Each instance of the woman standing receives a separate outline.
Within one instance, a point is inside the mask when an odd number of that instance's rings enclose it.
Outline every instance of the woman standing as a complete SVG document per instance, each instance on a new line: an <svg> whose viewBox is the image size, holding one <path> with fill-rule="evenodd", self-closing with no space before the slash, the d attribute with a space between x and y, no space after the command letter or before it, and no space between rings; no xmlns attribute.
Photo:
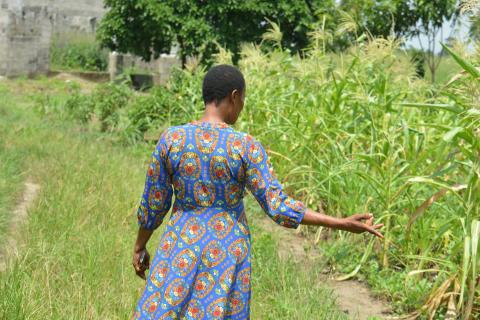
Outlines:
<svg viewBox="0 0 480 320"><path fill-rule="evenodd" d="M340 219L310 210L303 203L288 196L275 176L267 154L261 143L249 134L236 131L230 126L236 122L243 107L246 89L243 75L236 67L228 65L219 65L210 69L205 76L202 89L205 111L202 118L184 125L171 127L162 134L150 159L143 196L138 211L138 236L134 247L133 264L137 274L146 280L144 291L134 310L133 319L249 319L251 291L250 283L251 267L251 240L243 202L246 188L250 191L268 216L280 225L289 228L296 228L301 224L323 226L357 233L366 232L382 237L377 230L383 225L373 225L373 216L369 214L357 214L347 218ZM175 197L171 216L157 248L151 265L146 245L154 230L160 226L171 206L173 193ZM150 272L145 276L147 267Z"/></svg>

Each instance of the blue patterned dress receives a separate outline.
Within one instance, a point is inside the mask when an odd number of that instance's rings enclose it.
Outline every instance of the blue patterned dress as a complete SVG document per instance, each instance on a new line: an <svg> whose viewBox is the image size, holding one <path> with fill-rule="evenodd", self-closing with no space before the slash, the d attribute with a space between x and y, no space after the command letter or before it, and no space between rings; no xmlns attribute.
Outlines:
<svg viewBox="0 0 480 320"><path fill-rule="evenodd" d="M261 143L250 135L235 130L225 123L195 122L168 128L161 136L151 156L146 176L145 188L137 213L139 227L152 230L160 226L171 206L173 193L175 198L171 215L152 260L143 293L136 306L132 319L249 319L251 291L251 238L244 208L243 198L247 189L251 192L268 216L280 225L289 228L297 228L303 218L306 208L302 202L294 200L282 191L282 186L273 174L273 168Z"/></svg>

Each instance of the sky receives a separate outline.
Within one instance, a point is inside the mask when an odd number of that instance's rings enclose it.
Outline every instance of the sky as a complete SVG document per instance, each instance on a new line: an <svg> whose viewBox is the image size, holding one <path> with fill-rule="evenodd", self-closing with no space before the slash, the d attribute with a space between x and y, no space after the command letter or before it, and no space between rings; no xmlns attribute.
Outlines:
<svg viewBox="0 0 480 320"><path fill-rule="evenodd" d="M452 37L461 41L467 41L469 37L468 35L469 27L470 23L468 17L462 16L457 22L455 28L452 28L451 21L445 21L443 25L443 39L441 36L440 31L436 38L436 42L435 49L436 53L440 52L442 48L441 47L440 42L446 42L447 38ZM406 46L421 49L419 38L415 37L406 41ZM427 37L425 35L421 35L420 38L424 44L426 50Z"/></svg>

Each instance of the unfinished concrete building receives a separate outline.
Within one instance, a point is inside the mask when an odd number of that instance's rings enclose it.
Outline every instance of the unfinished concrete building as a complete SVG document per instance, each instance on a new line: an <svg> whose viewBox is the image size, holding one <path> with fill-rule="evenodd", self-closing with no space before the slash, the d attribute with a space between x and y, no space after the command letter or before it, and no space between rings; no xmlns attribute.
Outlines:
<svg viewBox="0 0 480 320"><path fill-rule="evenodd" d="M49 54L52 35L56 32L60 33L74 30L85 32L95 32L97 26L105 11L102 0L84 0L80 1L70 0L0 0L0 75L9 77L23 75L31 75L49 72Z"/></svg>
<svg viewBox="0 0 480 320"><path fill-rule="evenodd" d="M0 0L0 76L12 77L25 75L30 76L47 73L50 68L50 46L55 35L65 35L69 37L72 32L95 33L102 18L106 11L103 5L103 0ZM110 65L109 69L112 79L127 69L140 69L151 74L155 84L164 84L170 76L171 67L181 65L176 54L163 55L159 59L149 62L145 62L135 56L112 53L110 59Z"/></svg>

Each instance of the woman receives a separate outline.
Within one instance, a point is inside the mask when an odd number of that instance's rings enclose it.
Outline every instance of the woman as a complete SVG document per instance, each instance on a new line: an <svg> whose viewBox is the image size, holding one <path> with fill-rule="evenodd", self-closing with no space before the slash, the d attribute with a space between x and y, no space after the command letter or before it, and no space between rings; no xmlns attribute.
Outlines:
<svg viewBox="0 0 480 320"><path fill-rule="evenodd" d="M301 224L323 226L358 233L367 231L379 237L383 237L377 230L383 225L372 225L374 217L370 214L358 214L342 219L315 212L305 207L303 203L288 196L275 176L267 154L261 143L249 134L236 131L231 127L237 120L244 104L245 92L245 79L238 69L229 65L219 65L210 69L204 77L202 90L206 111L201 119L187 124L168 128L161 136L151 157L146 177L145 187L138 213L138 236L134 247L133 264L138 276L146 280L144 291L135 309L133 319L249 319L251 290L250 285L251 264L250 253L250 235L243 204L245 189L249 190L269 217L282 226L295 229ZM176 194L173 209L165 231L161 238L151 265L146 245L153 231L161 225L171 205L172 194ZM144 271L150 267L147 278Z"/></svg>

